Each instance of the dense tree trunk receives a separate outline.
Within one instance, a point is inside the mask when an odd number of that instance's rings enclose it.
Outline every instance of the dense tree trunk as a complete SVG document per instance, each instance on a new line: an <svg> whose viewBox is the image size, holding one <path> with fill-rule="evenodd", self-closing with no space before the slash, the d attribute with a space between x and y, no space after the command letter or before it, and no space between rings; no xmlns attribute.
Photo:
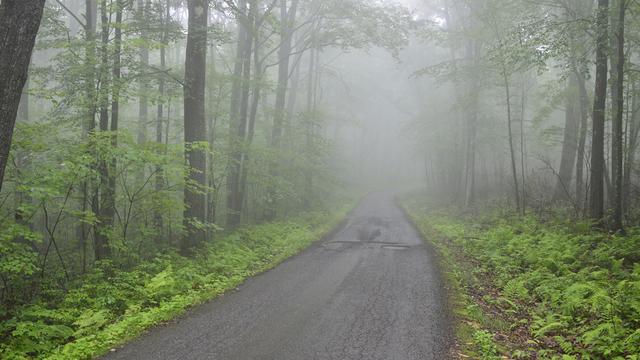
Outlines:
<svg viewBox="0 0 640 360"><path fill-rule="evenodd" d="M45 0L2 0L0 4L0 80L0 130L0 191L3 183L5 169L8 162L14 128L21 96L27 79L31 56L42 16Z"/></svg>
<svg viewBox="0 0 640 360"><path fill-rule="evenodd" d="M112 79L112 94L111 113L110 136L112 151L115 151L118 145L119 115L120 115L121 71L122 33L123 7L124 7L123 0L116 0L116 21L114 29L114 47ZM109 226L113 227L116 210L116 186L117 164L117 156L111 155L108 170L108 186L105 190L105 199L103 203L103 219L109 219Z"/></svg>
<svg viewBox="0 0 640 360"><path fill-rule="evenodd" d="M157 102L156 109L155 141L159 147L163 142L164 109L165 98L165 79L162 75L158 80L158 93L161 99ZM166 47L168 44L168 28L170 20L170 7L169 0L165 3L164 13L162 19L163 26L160 53L160 69L164 71L166 67ZM158 207L154 212L154 223L157 233L155 242L160 243L163 238L163 230L164 224L163 215ZM156 166L155 188L157 194L164 188L164 171L162 166Z"/></svg>
<svg viewBox="0 0 640 360"><path fill-rule="evenodd" d="M594 98L592 141L590 188L590 214L591 218L601 223L604 215L604 172L605 167L604 144L605 115L607 88L608 50L608 14L609 0L598 0L596 35L596 74Z"/></svg>
<svg viewBox="0 0 640 360"><path fill-rule="evenodd" d="M576 165L575 196L575 204L579 213L583 215L586 209L587 197L587 192L585 188L585 177L586 149L589 121L589 97L586 86L586 71L580 64L586 62L587 32L580 31L575 38L570 39L571 46L570 65L572 74L577 81L576 88L578 99L579 131L578 139ZM575 0L571 3L571 7L567 9L567 17L569 21L577 22L592 15L594 2L591 0Z"/></svg>
<svg viewBox="0 0 640 360"><path fill-rule="evenodd" d="M479 102L478 94L479 90L478 77L476 74L471 74L469 84L469 89L467 93L468 108L465 115L466 119L466 161L465 172L466 176L465 187L465 206L469 207L475 203L476 193L476 159L478 104ZM466 53L470 66L474 68L478 65L480 46L477 41L469 41L466 47Z"/></svg>
<svg viewBox="0 0 640 360"><path fill-rule="evenodd" d="M240 180L242 164L242 143L244 140L244 131L245 127L242 126L241 113L243 100L244 78L244 67L246 63L246 57L251 55L245 53L248 47L247 43L251 41L246 16L247 4L246 0L242 0L238 3L239 17L246 19L245 20L238 23L238 35L231 93L229 139L229 150L230 154L228 167L227 182L227 217L226 219L227 227L232 228L240 225L242 205L240 197Z"/></svg>
<svg viewBox="0 0 640 360"><path fill-rule="evenodd" d="M516 208L519 213L521 209L521 203L519 187L519 183L516 164L516 158L513 138L512 119L511 99L510 82L509 78L507 74L506 69L503 69L503 79L504 83L506 100L507 108L507 120L508 140L509 146L511 167L512 173Z"/></svg>
<svg viewBox="0 0 640 360"><path fill-rule="evenodd" d="M578 80L576 75L573 71L569 76L569 80L566 95L566 104L565 117L564 136L562 144L562 151L560 167L554 197L555 201L564 200L570 200L573 174L575 168L579 137L580 119Z"/></svg>
<svg viewBox="0 0 640 360"><path fill-rule="evenodd" d="M526 136L525 132L526 110L527 93L526 92L527 78L527 74L525 71L522 75L521 102L520 123L520 162L522 190L521 189L522 199L522 215L525 215L527 203L526 182Z"/></svg>
<svg viewBox="0 0 640 360"><path fill-rule="evenodd" d="M276 157L271 166L270 172L273 177L278 176L279 154L281 146L285 117L286 96L288 87L289 77L289 69L293 37L293 28L295 21L299 0L292 0L290 7L287 7L287 0L280 0L281 41L278 53L278 74L271 140L271 146L275 151ZM277 204L275 190L272 186L268 191L268 200L269 202L266 216L269 220L275 218L277 209Z"/></svg>
<svg viewBox="0 0 640 360"><path fill-rule="evenodd" d="M316 89L315 76L315 72L317 71L316 56L317 49L313 47L309 55L308 82L307 94L305 134L306 159L308 168L305 172L305 182L304 207L308 209L311 205L313 190L313 177L314 157L314 141L316 117L316 110L314 104L314 97ZM315 28L312 37L313 41L315 41Z"/></svg>
<svg viewBox="0 0 640 360"><path fill-rule="evenodd" d="M624 36L626 0L614 0L614 9L612 19L612 35L611 33L612 53L611 61L612 67L611 76L612 98L612 184L613 193L612 197L613 216L612 231L623 231L623 149L624 145L623 128L624 100L624 67L625 57L624 48L625 40Z"/></svg>
<svg viewBox="0 0 640 360"><path fill-rule="evenodd" d="M264 77L264 59L261 59L260 42L259 32L256 30L254 37L254 45L253 54L254 58L253 62L254 68L254 75L251 105L250 110L248 124L246 144L247 149L249 150L253 142L255 134L255 128L258 112L258 108L261 98L263 75ZM245 203L248 198L248 182L249 158L249 154L246 152L245 159L245 164L242 168L240 179L240 187ZM259 29L264 18L257 19L253 28Z"/></svg>
<svg viewBox="0 0 640 360"><path fill-rule="evenodd" d="M139 144L144 144L147 140L148 105L148 90L149 82L147 81L145 76L142 76L139 82L139 96L138 123L137 140ZM144 22L148 9L148 1L146 5L144 0L138 0L137 5L137 9L139 21L139 26L141 26L141 40L144 42L148 41L148 37ZM149 65L149 51L147 43L143 43L139 48L139 56L141 65L145 70Z"/></svg>
<svg viewBox="0 0 640 360"><path fill-rule="evenodd" d="M290 7L287 9L287 0L281 0L281 34L282 38L278 54L278 80L276 92L276 101L274 111L274 119L271 142L272 147L276 149L280 147L282 137L285 115L286 96L287 92L289 76L289 67L293 36L293 28L297 12L297 9L299 0L292 0Z"/></svg>
<svg viewBox="0 0 640 360"><path fill-rule="evenodd" d="M96 124L96 86L95 82L96 76L95 70L96 58L96 46L97 16L97 0L85 0L85 39L85 60L84 58L85 74L84 78L85 84L86 119L82 123L82 136L85 141L88 136L94 135ZM84 222L80 222L77 231L79 245L82 255L82 273L86 272L87 260L87 241L89 234L89 226ZM94 186L90 179L84 179L81 185L82 189L82 196L80 209L83 214L88 210L90 195Z"/></svg>
<svg viewBox="0 0 640 360"><path fill-rule="evenodd" d="M184 216L184 225L185 231L181 243L181 250L183 254L188 255L198 246L205 241L205 232L202 227L206 222L206 151L202 150L202 145L206 140L206 124L205 101L208 1L206 0L188 0L188 30L185 69L184 100L184 128L185 155L188 173L186 179L184 194L185 207Z"/></svg>
<svg viewBox="0 0 640 360"><path fill-rule="evenodd" d="M634 81L631 88L631 92L633 98L631 106L630 122L628 136L627 155L625 164L624 175L623 193L626 195L623 197L625 214L629 212L632 197L631 176L635 168L635 158L638 145L638 138L640 131L640 90L637 85L637 81Z"/></svg>
<svg viewBox="0 0 640 360"><path fill-rule="evenodd" d="M100 175L100 186L95 190L93 203L94 211L98 219L95 230L94 243L94 252L96 260L100 260L110 257L111 252L108 240L108 231L113 223L112 205L114 202L110 188L109 167L108 154L100 153L98 163L98 171ZM100 129L102 133L110 132L109 121L109 86L111 82L110 75L112 69L109 66L109 50L108 50L110 26L109 21L109 8L106 0L102 0L100 5L101 23L101 46L100 50L101 54L99 79L101 87L99 91L99 101L100 113L99 117Z"/></svg>
<svg viewBox="0 0 640 360"><path fill-rule="evenodd" d="M580 127L578 144L576 166L576 203L581 213L585 208L587 194L584 185L584 173L587 135L588 131L589 109L589 101L584 74L576 70L574 71L578 81L579 102L580 110Z"/></svg>

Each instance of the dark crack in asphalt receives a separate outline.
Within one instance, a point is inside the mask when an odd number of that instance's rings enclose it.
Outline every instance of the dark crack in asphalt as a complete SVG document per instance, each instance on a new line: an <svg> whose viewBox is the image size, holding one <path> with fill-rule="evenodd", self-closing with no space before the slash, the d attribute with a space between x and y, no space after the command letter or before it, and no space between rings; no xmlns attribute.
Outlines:
<svg viewBox="0 0 640 360"><path fill-rule="evenodd" d="M366 197L352 213L340 231L266 273L248 280L236 291L194 309L175 321L152 330L126 346L105 356L108 360L125 359L155 360L162 359L235 359L296 360L300 359L363 360L382 360L447 359L451 336L450 321L443 285L434 255L396 205L391 193L376 193Z"/></svg>

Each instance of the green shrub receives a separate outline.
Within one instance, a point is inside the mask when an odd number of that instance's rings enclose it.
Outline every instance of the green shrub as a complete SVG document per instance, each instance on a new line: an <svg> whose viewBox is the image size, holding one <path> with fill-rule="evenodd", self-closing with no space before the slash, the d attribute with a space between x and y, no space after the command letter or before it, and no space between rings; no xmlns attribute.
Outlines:
<svg viewBox="0 0 640 360"><path fill-rule="evenodd" d="M515 304L532 319L529 329L539 348L538 357L597 359L637 359L640 350L640 228L627 228L627 236L610 235L594 231L582 222L548 221L543 222L533 217L517 217L505 216L503 211L489 212L483 215L458 217L446 212L425 213L415 202L406 204L416 221L434 229L449 239L479 266L474 271L489 279L501 292L500 297L489 301L498 301L513 309ZM487 335L479 332L474 336L477 344L486 343Z"/></svg>

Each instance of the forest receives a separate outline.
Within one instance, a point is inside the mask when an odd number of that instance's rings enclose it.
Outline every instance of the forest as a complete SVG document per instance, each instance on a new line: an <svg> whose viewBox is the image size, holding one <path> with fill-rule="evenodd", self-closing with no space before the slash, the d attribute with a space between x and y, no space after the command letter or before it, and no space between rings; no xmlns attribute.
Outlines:
<svg viewBox="0 0 640 360"><path fill-rule="evenodd" d="M640 0L0 0L0 359L522 359L640 359Z"/></svg>

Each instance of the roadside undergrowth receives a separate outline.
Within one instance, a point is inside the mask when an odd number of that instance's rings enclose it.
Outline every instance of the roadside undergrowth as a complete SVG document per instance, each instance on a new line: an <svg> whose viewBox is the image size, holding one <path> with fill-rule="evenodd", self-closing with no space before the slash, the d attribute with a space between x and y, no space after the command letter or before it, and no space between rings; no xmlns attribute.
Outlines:
<svg viewBox="0 0 640 360"><path fill-rule="evenodd" d="M452 209L428 208L426 204L414 198L403 201L403 205L425 238L432 243L439 253L441 264L451 287L451 302L457 318L457 342L453 351L455 358L492 359L640 359L640 230L631 227L626 237L611 235L593 231L589 223L519 217L500 209L486 209L482 215L462 214Z"/></svg>
<svg viewBox="0 0 640 360"><path fill-rule="evenodd" d="M10 318L0 324L0 359L86 359L101 355L138 336L151 327L168 321L182 314L191 307L208 301L236 287L249 277L270 269L328 234L339 225L351 207L343 207L337 211L309 213L290 220L247 227L217 239L209 244L193 259L170 253L160 255L154 260L141 264L131 271L118 270L108 262L102 263L78 281L78 286L70 289L64 294L50 296L51 301L43 300L20 309Z"/></svg>

